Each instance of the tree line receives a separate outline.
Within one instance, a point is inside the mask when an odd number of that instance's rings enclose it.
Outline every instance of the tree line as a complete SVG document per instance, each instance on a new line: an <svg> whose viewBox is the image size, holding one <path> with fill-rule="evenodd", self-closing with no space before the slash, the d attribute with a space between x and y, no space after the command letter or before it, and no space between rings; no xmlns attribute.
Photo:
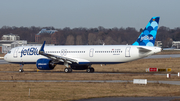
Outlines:
<svg viewBox="0 0 180 101"><path fill-rule="evenodd" d="M134 28L130 27L126 28L105 28L101 26L100 26L97 28L74 28L72 29L68 27L62 29L58 29L53 27L34 27L36 26L28 27L14 27L16 26L11 27L7 26L2 26L4 27L0 28L0 37L7 34L12 33L19 36L21 40L26 40L29 42L35 42L35 35L42 29L52 30L56 30L58 31L54 36L54 38L56 38L57 42L57 44L62 45L103 45L101 44L110 45L118 45L133 44L133 42L135 42L140 34L143 30L142 28L138 31ZM180 27L179 27L172 29L169 28L164 26L161 26L158 30L156 38L156 41L162 41L163 45L163 47L170 47L173 39L174 42L175 41L180 41ZM39 43L42 44L42 42L46 40L47 43L51 43L54 39L53 39L52 39L50 34L42 34Z"/></svg>

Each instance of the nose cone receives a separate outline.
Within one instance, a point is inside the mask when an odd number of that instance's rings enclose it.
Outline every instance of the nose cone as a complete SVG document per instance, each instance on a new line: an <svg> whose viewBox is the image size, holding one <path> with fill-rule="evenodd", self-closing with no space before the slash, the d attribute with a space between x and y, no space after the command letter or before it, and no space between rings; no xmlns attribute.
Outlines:
<svg viewBox="0 0 180 101"><path fill-rule="evenodd" d="M8 62L8 55L7 53L4 57L4 60Z"/></svg>

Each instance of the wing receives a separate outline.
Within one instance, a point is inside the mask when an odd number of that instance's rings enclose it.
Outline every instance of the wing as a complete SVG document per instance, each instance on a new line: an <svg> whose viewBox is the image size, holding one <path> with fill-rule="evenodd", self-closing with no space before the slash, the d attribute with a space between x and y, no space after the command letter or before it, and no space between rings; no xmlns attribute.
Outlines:
<svg viewBox="0 0 180 101"><path fill-rule="evenodd" d="M44 41L43 45L42 45L40 50L39 53L39 54L44 56L52 60L53 60L54 64L55 63L61 62L68 63L72 64L72 62L79 64L78 60L76 59L66 57L54 55L45 53L44 50L44 48L46 41Z"/></svg>

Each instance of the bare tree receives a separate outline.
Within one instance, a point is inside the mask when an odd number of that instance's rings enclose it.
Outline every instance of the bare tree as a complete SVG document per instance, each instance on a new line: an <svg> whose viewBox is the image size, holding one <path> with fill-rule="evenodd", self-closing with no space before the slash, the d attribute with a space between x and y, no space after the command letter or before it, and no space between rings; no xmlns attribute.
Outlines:
<svg viewBox="0 0 180 101"><path fill-rule="evenodd" d="M69 35L66 40L66 45L74 45L74 36L73 35Z"/></svg>

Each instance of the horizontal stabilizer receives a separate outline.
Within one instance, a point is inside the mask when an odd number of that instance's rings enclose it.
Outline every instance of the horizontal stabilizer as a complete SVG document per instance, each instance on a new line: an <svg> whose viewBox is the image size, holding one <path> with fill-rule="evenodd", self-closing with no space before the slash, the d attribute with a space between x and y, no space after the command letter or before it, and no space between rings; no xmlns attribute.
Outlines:
<svg viewBox="0 0 180 101"><path fill-rule="evenodd" d="M151 50L144 48L140 47L136 47L139 49L139 53L143 54L146 53L150 52Z"/></svg>

